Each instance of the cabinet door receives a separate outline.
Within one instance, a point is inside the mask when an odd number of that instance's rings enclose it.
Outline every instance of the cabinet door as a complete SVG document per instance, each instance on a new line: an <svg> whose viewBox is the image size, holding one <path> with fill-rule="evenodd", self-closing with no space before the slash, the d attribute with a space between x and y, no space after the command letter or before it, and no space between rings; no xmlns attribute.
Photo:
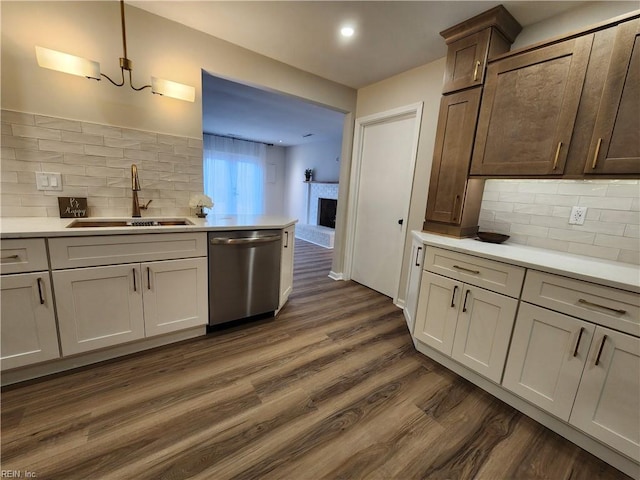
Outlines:
<svg viewBox="0 0 640 480"><path fill-rule="evenodd" d="M280 295L279 308L282 308L286 302L292 290L293 284L294 253L295 235L295 226L292 225L283 231L280 278Z"/></svg>
<svg viewBox="0 0 640 480"><path fill-rule="evenodd" d="M640 20L623 23L617 27L616 39L598 111L585 169L585 173L606 174L640 174L640 100Z"/></svg>
<svg viewBox="0 0 640 480"><path fill-rule="evenodd" d="M572 134L592 43L594 35L587 35L578 38L503 59L488 66L470 174L485 175L519 175L562 174Z"/></svg>
<svg viewBox="0 0 640 480"><path fill-rule="evenodd" d="M65 356L115 345L143 338L144 332L141 273L139 264L122 265L54 271L53 276L62 352Z"/></svg>
<svg viewBox="0 0 640 480"><path fill-rule="evenodd" d="M432 221L459 224L464 201L475 130L482 88L474 89L444 96L441 100L436 139L428 197L426 215L426 219Z"/></svg>
<svg viewBox="0 0 640 480"><path fill-rule="evenodd" d="M483 80L491 32L491 28L486 28L477 33L467 36L449 44L448 49L444 82L443 93L447 93L466 88L481 85Z"/></svg>
<svg viewBox="0 0 640 480"><path fill-rule="evenodd" d="M570 423L628 456L638 461L640 457L640 339L602 327L597 327L571 415Z"/></svg>
<svg viewBox="0 0 640 480"><path fill-rule="evenodd" d="M0 304L1 308L1 338L2 370L20 367L60 357L50 283L48 271L35 273L1 276Z"/></svg>
<svg viewBox="0 0 640 480"><path fill-rule="evenodd" d="M462 308L459 314L452 353L453 358L478 373L499 384L502 376L517 308L518 300L475 287L465 285L462 297Z"/></svg>
<svg viewBox="0 0 640 480"><path fill-rule="evenodd" d="M407 284L407 289L405 297L404 315L410 332L413 332L413 327L415 320L422 273L422 266L424 255L424 245L419 241L414 239L412 243L412 249L410 261L409 278Z"/></svg>
<svg viewBox="0 0 640 480"><path fill-rule="evenodd" d="M423 272L414 331L414 337L444 354L451 356L458 314L462 296L462 283L427 272Z"/></svg>
<svg viewBox="0 0 640 480"><path fill-rule="evenodd" d="M202 257L189 259L151 262L141 264L143 278L141 287L143 291L144 319L146 337L167 333L206 324L208 320L208 308L207 259Z"/></svg>
<svg viewBox="0 0 640 480"><path fill-rule="evenodd" d="M568 421L593 334L594 328L592 324L561 314L522 302L517 318L503 379L502 385L518 395L563 420Z"/></svg>

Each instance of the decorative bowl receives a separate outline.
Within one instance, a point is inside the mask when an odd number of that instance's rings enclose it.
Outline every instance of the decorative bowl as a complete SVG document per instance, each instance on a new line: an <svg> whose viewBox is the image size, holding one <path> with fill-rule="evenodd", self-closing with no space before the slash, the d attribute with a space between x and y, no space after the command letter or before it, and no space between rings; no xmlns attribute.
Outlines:
<svg viewBox="0 0 640 480"><path fill-rule="evenodd" d="M482 232L478 231L477 234L478 239L484 242L493 243L498 243L496 244L502 243L507 240L511 236L503 234L491 232Z"/></svg>

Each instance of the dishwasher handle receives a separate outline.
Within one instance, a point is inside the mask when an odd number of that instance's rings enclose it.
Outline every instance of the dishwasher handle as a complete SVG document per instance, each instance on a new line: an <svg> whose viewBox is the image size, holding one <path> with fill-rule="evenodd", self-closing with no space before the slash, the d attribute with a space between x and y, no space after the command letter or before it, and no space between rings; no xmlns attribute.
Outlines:
<svg viewBox="0 0 640 480"><path fill-rule="evenodd" d="M214 237L210 239L210 244L229 245L243 245L261 243L269 243L279 241L282 237L279 235L268 235L270 236L252 237L229 238L223 237Z"/></svg>

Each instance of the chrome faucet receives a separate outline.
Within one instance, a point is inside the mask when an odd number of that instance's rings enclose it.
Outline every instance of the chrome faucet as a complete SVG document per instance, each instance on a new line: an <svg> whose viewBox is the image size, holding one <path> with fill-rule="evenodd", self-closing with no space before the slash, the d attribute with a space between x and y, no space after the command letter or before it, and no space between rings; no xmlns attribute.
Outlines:
<svg viewBox="0 0 640 480"><path fill-rule="evenodd" d="M131 167L132 185L132 217L136 218L141 216L140 209L147 209L152 200L148 200L147 204L141 205L139 203L138 194L137 192L141 190L140 183L138 176L137 167L134 163Z"/></svg>

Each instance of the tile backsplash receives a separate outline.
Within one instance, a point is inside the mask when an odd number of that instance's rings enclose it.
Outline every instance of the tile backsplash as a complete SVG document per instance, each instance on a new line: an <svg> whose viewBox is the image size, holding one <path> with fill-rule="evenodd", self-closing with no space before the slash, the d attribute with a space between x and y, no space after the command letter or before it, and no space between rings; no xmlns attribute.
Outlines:
<svg viewBox="0 0 640 480"><path fill-rule="evenodd" d="M0 116L2 131L0 159L0 217L42 216L59 217L57 196L87 198L90 216L130 216L132 211L131 164L137 165L141 188L139 195L140 203L152 202L142 216L181 216L193 214L188 205L191 194L203 192L202 165L202 139L177 136L6 110L2 110ZM62 173L63 191L40 191L36 189L35 171Z"/></svg>
<svg viewBox="0 0 640 480"><path fill-rule="evenodd" d="M511 242L587 256L640 265L640 181L636 180L487 180L485 187L479 224L480 230L509 234ZM569 225L569 216L573 206L588 207L584 225Z"/></svg>

